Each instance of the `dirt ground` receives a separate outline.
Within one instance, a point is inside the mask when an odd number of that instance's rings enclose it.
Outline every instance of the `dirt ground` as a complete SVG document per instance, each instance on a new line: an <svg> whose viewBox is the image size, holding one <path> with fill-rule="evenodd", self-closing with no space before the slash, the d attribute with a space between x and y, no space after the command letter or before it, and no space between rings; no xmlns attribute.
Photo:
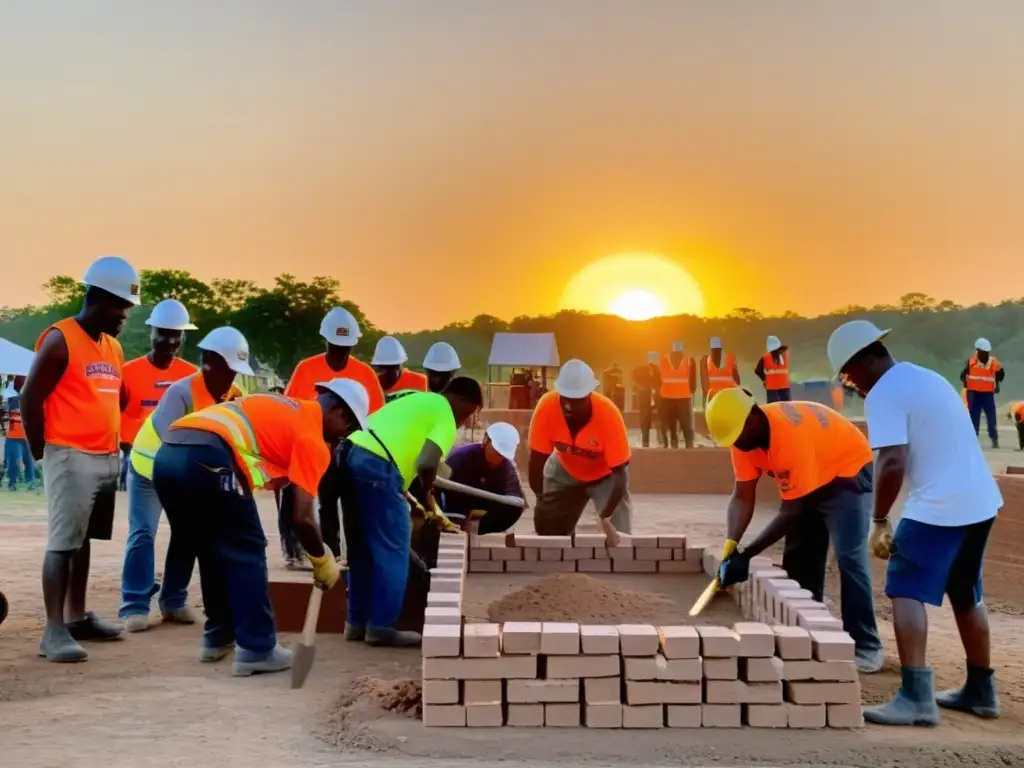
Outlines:
<svg viewBox="0 0 1024 768"><path fill-rule="evenodd" d="M419 658L417 650L386 650L345 643L337 636L320 636L315 670L303 691L290 691L288 675L231 679L227 662L207 666L197 662L200 627L157 627L119 642L91 646L87 664L50 665L35 655L42 625L39 572L45 537L45 512L41 496L0 491L0 588L11 600L11 615L0 629L0 763L23 768L67 766L70 762L112 768L123 766L357 766L438 768L460 762L477 767L528 763L533 768L592 765L871 766L1024 766L1024 617L1024 586L1012 575L990 568L985 577L991 606L995 664L1002 695L1003 719L989 723L948 713L936 730L868 728L862 732L645 731L641 740L619 732L560 729L451 729L428 731L408 713L382 711L378 702L355 696L368 677L400 683L418 678ZM686 531L692 541L721 542L725 498L651 496L635 498L636 533ZM126 497L120 495L115 541L95 545L90 606L105 616L115 616L119 600L119 578L126 528ZM932 611L930 658L941 686L957 685L962 675L962 655L949 609ZM861 678L866 703L890 696L899 683L891 625L883 619L882 630L889 655L883 674ZM272 564L280 566L272 498L261 501ZM880 616L888 615L882 589L884 564L875 563L873 573ZM833 572L829 587L830 599L837 599L838 583ZM189 603L200 608L198 590L194 588ZM158 547L166 546L166 530L162 527ZM530 530L528 515L519 526Z"/></svg>

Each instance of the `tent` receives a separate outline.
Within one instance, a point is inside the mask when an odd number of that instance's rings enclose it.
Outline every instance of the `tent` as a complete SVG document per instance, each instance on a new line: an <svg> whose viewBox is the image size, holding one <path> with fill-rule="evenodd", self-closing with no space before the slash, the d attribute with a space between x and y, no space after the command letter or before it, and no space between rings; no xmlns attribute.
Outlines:
<svg viewBox="0 0 1024 768"><path fill-rule="evenodd" d="M487 407L531 407L532 403L524 404L523 396L529 386L518 382L528 373L531 377L539 372L540 391L546 391L549 369L557 369L560 364L555 336L551 333L495 333L488 361Z"/></svg>
<svg viewBox="0 0 1024 768"><path fill-rule="evenodd" d="M35 353L0 337L0 374L7 375L27 375L34 359Z"/></svg>

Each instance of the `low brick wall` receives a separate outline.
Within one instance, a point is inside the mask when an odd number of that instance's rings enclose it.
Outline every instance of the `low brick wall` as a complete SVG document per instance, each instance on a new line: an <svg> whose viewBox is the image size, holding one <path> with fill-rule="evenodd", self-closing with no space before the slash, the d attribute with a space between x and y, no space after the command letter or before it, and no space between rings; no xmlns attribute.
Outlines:
<svg viewBox="0 0 1024 768"><path fill-rule="evenodd" d="M1003 497L1004 505L997 516L993 531L988 544L987 561L1007 574L1016 573L1024 580L1024 475L1010 474L997 474L996 480Z"/></svg>

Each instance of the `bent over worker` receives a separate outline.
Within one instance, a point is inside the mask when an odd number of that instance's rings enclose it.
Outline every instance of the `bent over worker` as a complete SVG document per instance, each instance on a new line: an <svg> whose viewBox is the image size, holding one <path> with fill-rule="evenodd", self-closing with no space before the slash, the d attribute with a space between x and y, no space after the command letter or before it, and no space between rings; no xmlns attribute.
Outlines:
<svg viewBox="0 0 1024 768"><path fill-rule="evenodd" d="M884 657L873 606L867 547L872 480L872 454L866 438L854 424L826 406L811 402L778 403L758 406L750 393L738 387L719 391L708 404L708 432L720 446L730 447L736 481L727 512L727 541L739 544L751 521L756 503L756 484L763 473L775 478L782 501L778 515L750 542L722 563L722 586L747 580L750 560L785 536L783 569L818 601L822 600L830 538L835 554L841 582L841 612L844 628L855 641L857 669L866 673L880 671Z"/></svg>
<svg viewBox="0 0 1024 768"><path fill-rule="evenodd" d="M1017 450L1024 451L1024 401L1016 401L1010 404L1008 417L1015 425L1018 437L1019 449Z"/></svg>
<svg viewBox="0 0 1024 768"><path fill-rule="evenodd" d="M768 336L766 345L767 351L758 362L755 368L755 375L764 383L767 403L791 401L791 386L789 370L789 351L787 346L783 344L777 336Z"/></svg>
<svg viewBox="0 0 1024 768"><path fill-rule="evenodd" d="M291 667L292 653L277 644L267 576L266 540L253 492L288 482L295 517L294 529L313 567L314 585L327 590L337 582L341 571L331 551L324 545L313 513L316 490L331 461L328 445L365 424L367 404L366 388L346 378L319 384L316 401L302 401L269 394L255 394L186 415L172 424L154 460L153 483L170 522L172 548L190 547L198 561L206 619L200 661L217 662L235 648L232 675L241 676L286 670Z"/></svg>
<svg viewBox="0 0 1024 768"><path fill-rule="evenodd" d="M631 454L626 428L622 414L611 400L595 391L598 382L591 368L581 360L569 360L562 367L554 384L555 391L543 395L532 416L529 433L529 483L537 498L534 519L535 531L541 535L568 535L573 533L588 502L593 500L602 530L614 540L609 524L616 532L631 533L631 504L629 495L627 467Z"/></svg>
<svg viewBox="0 0 1024 768"><path fill-rule="evenodd" d="M980 433L981 416L985 416L988 434L993 448L998 448L998 431L996 411L995 395L999 393L1001 385L1005 377L1005 371L998 360L991 354L992 346L988 339L978 338L975 344L975 353L967 362L960 375L960 379L966 390L967 405L976 436Z"/></svg>
<svg viewBox="0 0 1024 768"><path fill-rule="evenodd" d="M191 624L196 620L186 604L187 590L195 564L194 549L177 537L167 551L161 587L155 581L155 537L161 513L160 502L153 485L153 461L171 424L188 414L243 395L233 384L236 374L252 375L247 341L237 329L225 326L213 330L199 342L198 347L202 352L202 365L200 371L172 384L137 432L130 455L129 492L129 527L122 572L122 600L119 612L128 632L139 632L148 629L151 597L159 591L159 606L164 621Z"/></svg>

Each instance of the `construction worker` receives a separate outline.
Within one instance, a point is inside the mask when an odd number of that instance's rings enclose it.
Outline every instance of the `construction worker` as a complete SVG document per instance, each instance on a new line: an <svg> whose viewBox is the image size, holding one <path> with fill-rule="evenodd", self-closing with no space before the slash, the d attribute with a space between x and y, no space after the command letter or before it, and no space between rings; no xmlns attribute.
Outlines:
<svg viewBox="0 0 1024 768"><path fill-rule="evenodd" d="M598 383L591 368L583 361L573 359L563 365L554 384L554 391L543 396L532 414L529 432L529 483L537 498L534 516L535 531L541 535L568 535L573 533L589 500L597 508L599 525L613 542L617 532L631 533L631 504L629 495L627 467L631 454L627 431L622 414L608 398L596 392Z"/></svg>
<svg viewBox="0 0 1024 768"><path fill-rule="evenodd" d="M137 432L130 455L129 491L129 527L122 572L122 598L119 614L128 633L147 630L151 597L159 591L159 605L164 622L191 624L196 620L186 604L187 589L195 563L195 554L191 544L178 538L172 540L167 552L162 587L155 584L155 537L161 513L161 505L153 484L153 461L171 424L186 415L225 401L241 397L242 393L234 384L236 374L253 375L249 360L249 348L245 337L235 328L225 326L213 330L199 342L198 347L202 352L201 369L164 390L158 404L147 417Z"/></svg>
<svg viewBox="0 0 1024 768"><path fill-rule="evenodd" d="M414 392L386 404L344 442L338 456L344 521L348 548L348 617L345 639L383 646L412 646L421 643L420 633L395 629L403 603L408 578L412 528L410 508L404 494L418 478L427 509L433 507L433 482L442 460L455 444L458 429L466 424L483 405L481 385L470 377L454 377L443 393Z"/></svg>
<svg viewBox="0 0 1024 768"><path fill-rule="evenodd" d="M659 415L662 429L666 434L670 446L674 449L679 447L679 438L677 430L681 429L686 447L691 449L694 445L693 398L696 388L697 374L693 359L684 356L682 341L677 340L672 345L671 352L661 358L660 367L661 386L659 392Z"/></svg>
<svg viewBox="0 0 1024 768"><path fill-rule="evenodd" d="M150 327L150 351L145 355L125 363L122 375L122 410L120 440L121 459L120 490L127 490L127 476L132 445L143 423L156 407L164 393L173 383L196 373L196 366L178 357L185 331L197 329L192 323L187 308L176 299L170 298L157 303L145 323Z"/></svg>
<svg viewBox="0 0 1024 768"><path fill-rule="evenodd" d="M1020 451L1024 451L1024 401L1014 401L1009 408L1009 419L1014 422L1017 431Z"/></svg>
<svg viewBox="0 0 1024 768"><path fill-rule="evenodd" d="M983 559L992 527L1003 500L954 388L938 373L906 362L895 362L882 342L888 334L865 320L847 322L832 333L826 351L835 374L849 381L863 399L871 448L877 451L871 549L877 557L888 558L885 592L892 602L893 622L901 666L901 686L893 700L863 711L868 722L896 725L938 725L940 707L963 711L985 718L999 717L999 704L991 661L990 629L982 592ZM960 689L934 693L934 673L927 665L928 616L925 605L941 606L945 595L949 598L966 655L966 681ZM908 491L894 537L889 515L902 488Z"/></svg>
<svg viewBox="0 0 1024 768"><path fill-rule="evenodd" d="M755 375L763 382L766 392L767 403L791 401L791 390L788 347L782 343L777 336L767 336L767 352L759 360L755 368Z"/></svg>
<svg viewBox="0 0 1024 768"><path fill-rule="evenodd" d="M856 644L857 669L867 674L881 670L884 657L873 606L867 546L872 482L872 455L867 439L853 423L826 406L811 402L784 402L758 406L753 396L742 388L734 387L717 392L708 404L707 421L710 434L718 445L730 448L736 483L728 505L726 553L739 544L751 521L756 503L756 485L766 472L776 480L782 501L778 515L749 543L724 559L721 570L722 587L747 580L750 560L785 536L783 569L819 602L823 597L830 539L840 575L842 624Z"/></svg>
<svg viewBox="0 0 1024 768"><path fill-rule="evenodd" d="M321 321L320 334L326 342L326 352L301 360L296 366L283 394L287 397L304 400L315 400L318 396L317 383L338 378L350 379L361 383L368 394L369 413L373 413L384 405L384 394L373 368L352 355L352 350L361 337L361 330L355 317L342 306L330 310ZM336 475L330 471L324 475L317 495L320 526L323 539L337 558L342 557L343 550L339 506L339 490L336 485ZM301 546L291 524L294 514L289 505L293 496L279 489L276 497L285 503L278 505L278 528L286 567L299 568L304 561Z"/></svg>
<svg viewBox="0 0 1024 768"><path fill-rule="evenodd" d="M624 398L625 391L623 385L623 372L617 361L613 361L612 365L603 371L602 380L602 393L614 402L620 411L624 411L625 407Z"/></svg>
<svg viewBox="0 0 1024 768"><path fill-rule="evenodd" d="M457 373L461 366L457 352L448 342L436 342L428 350L424 358L423 366L427 380L427 390L436 393L442 393L447 385Z"/></svg>
<svg viewBox="0 0 1024 768"><path fill-rule="evenodd" d="M319 384L317 400L298 400L270 394L254 394L187 414L170 426L153 464L153 483L171 524L171 547L188 547L198 561L206 620L200 661L216 662L235 649L233 676L288 670L293 653L277 644L267 578L266 540L254 495L257 490L287 483L295 531L313 568L314 585L327 590L339 580L340 568L331 550L323 542L313 512L319 482L332 463L329 445L367 423L368 397L364 386L351 379L336 378Z"/></svg>
<svg viewBox="0 0 1024 768"><path fill-rule="evenodd" d="M35 464L26 438L21 416L20 394L25 382L26 376L15 376L7 395L5 406L7 421L4 455L4 462L8 476L8 486L10 491L14 492L23 472L27 490L35 489Z"/></svg>
<svg viewBox="0 0 1024 768"><path fill-rule="evenodd" d="M428 392L427 377L423 374L404 368L408 356L402 344L394 336L384 336L377 343L371 363L383 390L386 403L407 392Z"/></svg>
<svg viewBox="0 0 1024 768"><path fill-rule="evenodd" d="M140 276L124 259L108 255L93 262L84 275L86 291L82 310L75 316L57 322L43 332L36 343L36 355L21 394L22 419L32 456L43 463L43 479L48 509L48 534L42 581L47 621L38 653L53 662L86 661L88 654L78 641L118 639L124 629L85 610L92 539L111 540L114 508L119 472L118 443L123 352L116 338L126 323L129 310L140 303Z"/></svg>
<svg viewBox="0 0 1024 768"><path fill-rule="evenodd" d="M652 418L654 407L654 399L659 391L661 383L658 365L659 355L656 351L648 352L648 362L633 369L632 376L634 401L639 412L642 447L650 447L650 432L652 425Z"/></svg>
<svg viewBox="0 0 1024 768"><path fill-rule="evenodd" d="M960 375L960 379L967 391L967 401L971 419L976 435L980 433L981 416L984 412L989 437L993 448L998 448L998 429L996 421L995 395L999 393L1001 385L1005 377L1005 372L1000 363L991 353L992 345L986 338L978 338L975 344L975 354L969 359Z"/></svg>
<svg viewBox="0 0 1024 768"><path fill-rule="evenodd" d="M701 387L703 395L703 405L705 409L713 396L724 389L741 386L740 377L733 352L724 353L720 337L711 337L709 344L709 354L702 357L700 367Z"/></svg>

